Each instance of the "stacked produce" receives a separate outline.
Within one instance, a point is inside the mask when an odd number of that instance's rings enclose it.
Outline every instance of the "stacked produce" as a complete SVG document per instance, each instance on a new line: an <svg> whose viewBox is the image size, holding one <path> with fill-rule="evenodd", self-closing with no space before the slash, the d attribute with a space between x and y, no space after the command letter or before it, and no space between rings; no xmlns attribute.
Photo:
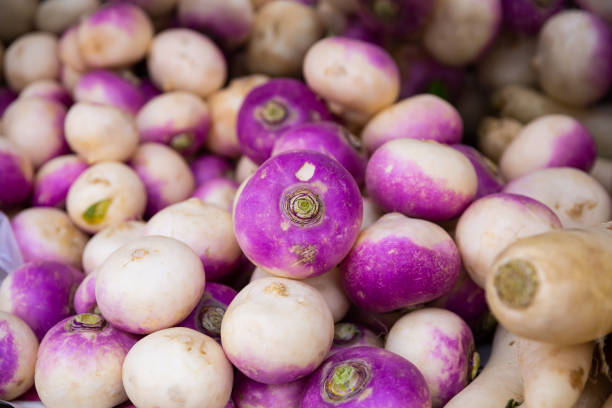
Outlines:
<svg viewBox="0 0 612 408"><path fill-rule="evenodd" d="M0 0L0 355L0 401L38 401L47 408L273 408L612 407L608 336L612 331L612 48L612 7L603 0Z"/></svg>

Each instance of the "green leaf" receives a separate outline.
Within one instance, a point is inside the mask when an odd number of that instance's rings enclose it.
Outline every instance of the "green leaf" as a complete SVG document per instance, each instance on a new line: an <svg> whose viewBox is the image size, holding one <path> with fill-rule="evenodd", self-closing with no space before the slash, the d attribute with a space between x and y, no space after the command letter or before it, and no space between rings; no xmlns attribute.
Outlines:
<svg viewBox="0 0 612 408"><path fill-rule="evenodd" d="M109 198L94 203L84 211L82 217L88 224L93 225L99 224L103 221L107 211L113 199Z"/></svg>

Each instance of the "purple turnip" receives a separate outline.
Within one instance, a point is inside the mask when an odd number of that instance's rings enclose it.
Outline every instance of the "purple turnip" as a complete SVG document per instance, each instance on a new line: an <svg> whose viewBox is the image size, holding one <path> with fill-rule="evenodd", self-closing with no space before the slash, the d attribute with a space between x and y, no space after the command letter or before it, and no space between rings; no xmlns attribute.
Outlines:
<svg viewBox="0 0 612 408"><path fill-rule="evenodd" d="M40 344L35 371L35 383L37 392L43 404L48 408L74 408L81 407L102 408L111 407L128 400L122 382L122 366L128 352L137 341L136 336L122 332L106 322L102 316L94 314L80 314L65 319L58 323L49 331Z"/></svg>
<svg viewBox="0 0 612 408"><path fill-rule="evenodd" d="M63 155L52 159L47 162L37 171L34 184L32 203L34 206L53 207L64 207L67 194L71 186L81 173L85 171L88 167L87 163L75 155Z"/></svg>
<svg viewBox="0 0 612 408"><path fill-rule="evenodd" d="M200 186L210 180L225 177L230 177L233 172L233 166L228 160L220 156L207 154L200 156L192 162L191 161L190 167L195 178L196 186Z"/></svg>
<svg viewBox="0 0 612 408"><path fill-rule="evenodd" d="M556 13L563 9L567 0L501 0L503 9L503 17L505 26L511 30L531 34L536 34L547 20Z"/></svg>
<svg viewBox="0 0 612 408"><path fill-rule="evenodd" d="M239 185L239 184L232 179L224 177L218 177L207 181L201 185L193 192L192 197L199 198L202 202L216 206L231 213L233 208L233 204Z"/></svg>
<svg viewBox="0 0 612 408"><path fill-rule="evenodd" d="M367 327L353 323L347 322L342 322L340 323L336 323L334 331L334 338L331 350L329 355L341 350L351 347L367 346L383 348L384 344L383 339Z"/></svg>
<svg viewBox="0 0 612 408"><path fill-rule="evenodd" d="M72 95L59 83L55 80L47 79L42 79L32 82L20 92L19 96L20 98L31 97L37 97L49 100L53 102L56 102L68 107L73 103Z"/></svg>
<svg viewBox="0 0 612 408"><path fill-rule="evenodd" d="M35 20L35 24L37 29L44 31L60 34L72 25L78 22L80 18L96 11L101 6L101 0L48 0L41 3L36 11Z"/></svg>
<svg viewBox="0 0 612 408"><path fill-rule="evenodd" d="M60 66L60 62L58 56L58 41L57 37L49 33L35 32L24 35L16 40L8 47L4 56L4 75L7 82L11 89L15 91L20 91L32 82L42 79L55 79L59 76Z"/></svg>
<svg viewBox="0 0 612 408"><path fill-rule="evenodd" d="M58 322L72 314L72 297L78 286L83 279L83 274L78 270L66 265L54 262L41 262L28 262L12 272L2 283L0 287L0 310L14 314L24 320L32 329L39 340Z"/></svg>
<svg viewBox="0 0 612 408"><path fill-rule="evenodd" d="M478 186L475 199L477 199L487 195L499 192L503 188L504 180L501 176L498 168L494 163L471 146L459 144L451 145L451 146L465 155L471 163L475 169L478 181Z"/></svg>
<svg viewBox="0 0 612 408"><path fill-rule="evenodd" d="M363 213L362 197L352 176L336 161L318 152L306 151L296 151L279 154L267 160L243 186L237 195L234 211L234 229L240 246L247 257L255 264L275 275L302 279L322 274L338 264L350 250L360 229Z"/></svg>
<svg viewBox="0 0 612 408"><path fill-rule="evenodd" d="M93 70L83 75L72 92L76 102L85 102L112 106L131 114L136 115L144 103L144 98L138 86L129 80L111 71L105 70Z"/></svg>
<svg viewBox="0 0 612 408"><path fill-rule="evenodd" d="M28 390L34 384L34 369L39 343L32 329L20 318L15 315L4 312L0 312L0 362L0 398L4 400L11 400L17 398Z"/></svg>
<svg viewBox="0 0 612 408"><path fill-rule="evenodd" d="M389 213L382 217L372 225L362 231L350 252L340 265L343 275L343 285L349 298L360 308L377 312L387 312L404 307L408 307L432 300L448 292L458 279L461 267L461 261L458 249L447 232L437 225L424 220L412 219L397 213Z"/></svg>
<svg viewBox="0 0 612 408"><path fill-rule="evenodd" d="M18 146L4 138L0 138L0 174L3 174L0 178L0 209L10 208L23 202L28 198L32 189L33 169L30 159Z"/></svg>
<svg viewBox="0 0 612 408"><path fill-rule="evenodd" d="M226 310L221 326L221 339L225 353L232 363L244 374L253 380L267 384L282 384L302 378L313 372L324 359L332 344L334 327L332 315L324 299L319 292L312 287L301 282L283 278L274 277L255 280L240 291Z"/></svg>
<svg viewBox="0 0 612 408"><path fill-rule="evenodd" d="M282 384L265 384L257 382L245 376L241 376L235 380L232 397L237 408L254 408L258 407L275 408L299 408L302 397L305 381L301 380Z"/></svg>

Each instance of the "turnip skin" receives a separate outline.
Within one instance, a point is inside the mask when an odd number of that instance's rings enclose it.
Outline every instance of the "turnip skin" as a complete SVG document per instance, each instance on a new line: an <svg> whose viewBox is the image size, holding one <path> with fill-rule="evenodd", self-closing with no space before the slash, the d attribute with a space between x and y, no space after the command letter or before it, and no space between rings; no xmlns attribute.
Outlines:
<svg viewBox="0 0 612 408"><path fill-rule="evenodd" d="M458 216L474 198L477 192L478 180L474 168L465 155L446 145L410 139L397 139L386 143L377 149L370 159L366 171L366 187L369 195L386 211L398 211L408 216L437 221L447 220Z"/></svg>
<svg viewBox="0 0 612 408"><path fill-rule="evenodd" d="M368 122L361 135L365 149L370 155L386 142L401 138L408 138L422 140L434 140L441 143L450 144L459 143L462 137L463 127L462 119L454 107L439 97L432 95L416 95L401 101L381 111Z"/></svg>
<svg viewBox="0 0 612 408"><path fill-rule="evenodd" d="M37 172L34 184L32 203L34 206L51 207L63 207L70 187L77 177L89 167L86 162L75 155L65 155L53 158L44 164Z"/></svg>
<svg viewBox="0 0 612 408"><path fill-rule="evenodd" d="M295 125L323 120L330 120L331 116L325 104L316 94L300 81L287 78L280 78L271 80L252 89L245 98L238 114L237 123L237 135L240 146L244 154L257 163L260 164L270 157L275 143L282 134Z"/></svg>
<svg viewBox="0 0 612 408"><path fill-rule="evenodd" d="M50 101L59 103L67 107L69 107L73 102L72 96L70 94L61 84L54 80L48 79L41 79L31 83L20 92L19 96L20 98L31 97L37 97L49 100Z"/></svg>
<svg viewBox="0 0 612 408"><path fill-rule="evenodd" d="M455 144L450 146L452 147L465 155L473 166L477 176L478 184L475 200L491 194L497 193L501 191L504 184L504 180L499 171L498 167L489 159L471 146L460 144Z"/></svg>
<svg viewBox="0 0 612 408"><path fill-rule="evenodd" d="M383 212L374 201L369 197L363 197L363 219L361 229L362 230L368 227L378 220L383 214Z"/></svg>
<svg viewBox="0 0 612 408"><path fill-rule="evenodd" d="M238 193L234 207L234 228L238 242L245 255L255 264L275 275L301 279L322 274L338 264L349 251L358 234L362 219L362 198L353 177L335 160L317 152L307 151L296 151L279 154L266 161L244 185L242 191Z"/></svg>
<svg viewBox="0 0 612 408"><path fill-rule="evenodd" d="M2 283L0 287L0 310L12 313L24 320L32 329L40 341L46 332L59 321L71 315L72 306L71 299L73 293L83 279L83 274L75 268L60 263L40 261L42 262L29 262L12 272Z"/></svg>
<svg viewBox="0 0 612 408"><path fill-rule="evenodd" d="M305 383L305 379L295 381L283 384L267 384L259 383L245 376L241 375L236 381L232 394L232 398L235 402L236 408L257 408L261 407L272 408L299 408Z"/></svg>
<svg viewBox="0 0 612 408"><path fill-rule="evenodd" d="M391 213L385 215L372 225L361 232L349 254L342 262L340 266L343 276L343 285L347 294L354 304L363 309L380 313L414 305L432 300L444 294L452 288L459 276L461 267L459 252L452 239L442 228L430 222L406 217L398 213Z"/></svg>
<svg viewBox="0 0 612 408"><path fill-rule="evenodd" d="M32 82L42 79L55 79L59 76L60 66L60 62L58 56L58 40L56 36L48 33L38 32L32 32L24 35L15 40L7 49L4 55L4 76L10 88L15 91L19 92Z"/></svg>
<svg viewBox="0 0 612 408"><path fill-rule="evenodd" d="M200 156L190 163L190 168L192 171L196 182L196 186L200 186L210 179L214 179L222 177L230 177L233 173L233 166L226 158L217 155L208 154Z"/></svg>
<svg viewBox="0 0 612 408"><path fill-rule="evenodd" d="M74 294L74 308L77 314L86 313L95 313L97 306L95 295L95 287L96 273L88 274L79 285Z"/></svg>
<svg viewBox="0 0 612 408"><path fill-rule="evenodd" d="M13 143L3 138L0 141L0 172L2 176L0 179L0 208L4 209L12 207L25 201L28 197L32 189L33 169L31 162L28 156Z"/></svg>
<svg viewBox="0 0 612 408"><path fill-rule="evenodd" d="M537 34L540 29L547 19L560 11L564 8L566 0L552 0L548 1L528 0L502 0L503 12L503 17L505 26L514 31L529 34Z"/></svg>
<svg viewBox="0 0 612 408"><path fill-rule="evenodd" d="M349 322L341 322L335 324L333 344L328 355L329 356L341 350L352 347L368 346L375 347L384 348L384 342L381 336L378 335L365 326Z"/></svg>
<svg viewBox="0 0 612 408"><path fill-rule="evenodd" d="M34 370L39 342L31 328L21 319L15 315L4 312L0 312L0 350L2 371L0 373L0 398L7 400L11 400L17 398L25 392L33 385L34 377Z"/></svg>
<svg viewBox="0 0 612 408"><path fill-rule="evenodd" d="M247 179L255 173L259 166L259 165L254 162L245 155L242 155L238 161L236 167L235 180L241 184Z"/></svg>
<svg viewBox="0 0 612 408"><path fill-rule="evenodd" d="M210 179L198 187L191 196L201 199L205 203L211 204L223 209L231 213L233 207L233 203L239 184L231 179L223 177Z"/></svg>
<svg viewBox="0 0 612 408"><path fill-rule="evenodd" d="M81 314L59 321L45 336L40 345L35 372L36 389L42 402L49 408L74 408L87 406L94 408L111 408L127 399L122 383L121 370L125 357L137 340L136 336L120 331L109 324L99 315Z"/></svg>
<svg viewBox="0 0 612 408"><path fill-rule="evenodd" d="M408 406L418 408L431 408L431 397L424 377L414 365L404 358L386 350L375 347L362 346L346 349L338 352L327 359L307 381L300 408L313 408L334 407L340 405L347 408L372 408Z"/></svg>
<svg viewBox="0 0 612 408"><path fill-rule="evenodd" d="M144 99L139 87L127 79L109 70L92 70L82 76L73 91L74 98L78 102L86 102L113 106L135 116L144 104Z"/></svg>

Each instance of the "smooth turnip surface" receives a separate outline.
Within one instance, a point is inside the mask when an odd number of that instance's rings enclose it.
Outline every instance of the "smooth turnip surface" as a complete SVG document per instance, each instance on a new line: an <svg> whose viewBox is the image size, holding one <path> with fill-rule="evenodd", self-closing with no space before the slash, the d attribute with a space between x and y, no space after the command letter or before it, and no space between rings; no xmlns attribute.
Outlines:
<svg viewBox="0 0 612 408"><path fill-rule="evenodd" d="M88 239L87 235L78 230L65 212L59 209L51 208L42 208L32 207L19 212L11 221L11 227L25 261L50 261L68 264L80 269L82 254Z"/></svg>
<svg viewBox="0 0 612 408"><path fill-rule="evenodd" d="M260 164L270 157L274 144L284 132L296 125L323 120L330 120L331 116L324 103L316 94L300 81L287 78L273 79L251 90L244 100L238 114L237 123L237 136L243 153L257 163Z"/></svg>
<svg viewBox="0 0 612 408"><path fill-rule="evenodd" d="M353 347L365 346L378 347L382 348L384 345L383 339L371 330L364 326L348 322L342 322L340 323L336 323L334 331L334 340L329 354L330 356L338 351L348 348Z"/></svg>
<svg viewBox="0 0 612 408"><path fill-rule="evenodd" d="M233 202L237 192L239 184L232 179L224 177L217 178L211 179L201 185L193 192L192 196L200 199L205 203L211 204L223 209L231 213L233 206Z"/></svg>
<svg viewBox="0 0 612 408"><path fill-rule="evenodd" d="M209 180L224 177L229 177L233 172L233 166L228 160L220 156L214 155L202 155L189 164L195 178L196 186L200 186Z"/></svg>
<svg viewBox="0 0 612 408"><path fill-rule="evenodd" d="M356 347L340 351L328 358L308 380L300 408L323 408L339 406L350 408L408 407L421 408L431 408L431 399L427 384L423 376L415 366L403 357L383 349L375 347Z"/></svg>
<svg viewBox="0 0 612 408"><path fill-rule="evenodd" d="M210 204L206 204L197 198L191 198L168 207L159 212L148 221L146 228L146 234L167 236L183 242L189 246L202 261L207 281L218 281L226 277L235 270L240 261L241 252L233 232L231 214L227 211Z"/></svg>
<svg viewBox="0 0 612 408"><path fill-rule="evenodd" d="M74 309L78 314L83 313L95 313L99 314L99 310L97 310L97 305L95 297L95 286L96 274L93 273L86 276L75 291L74 296Z"/></svg>
<svg viewBox="0 0 612 408"><path fill-rule="evenodd" d="M361 232L349 254L340 265L343 275L343 285L347 294L354 304L363 309L378 312L386 312L432 300L442 295L452 288L460 274L461 260L457 248L449 235L440 227L428 221L408 218L398 213L391 213L385 215L372 225Z"/></svg>
<svg viewBox="0 0 612 408"><path fill-rule="evenodd" d="M245 375L256 381L268 384L281 384L302 378L313 372L324 359L332 344L334 327L331 313L321 294L309 285L288 279L274 277L255 280L239 292L227 309L222 322L221 339L225 353L233 364Z"/></svg>
<svg viewBox="0 0 612 408"><path fill-rule="evenodd" d="M139 341L128 353L123 366L123 382L128 396L133 403L140 408L153 408L162 406L166 408L224 408L230 398L233 380L232 366L224 355L223 350L213 339L194 330L182 327L165 329L149 335Z"/></svg>
<svg viewBox="0 0 612 408"><path fill-rule="evenodd" d="M4 312L0 312L0 362L0 398L6 400L11 400L17 398L29 389L33 385L34 375L34 370L39 342L31 328L21 319L15 315Z"/></svg>
<svg viewBox="0 0 612 408"><path fill-rule="evenodd" d="M468 385L474 374L472 368L475 345L472 333L468 325L458 316L452 312L441 309L425 308L408 314L396 322L387 337L385 348L405 358L416 366L423 375L428 385L432 400L432 407L437 408L442 407L455 395Z"/></svg>
<svg viewBox="0 0 612 408"><path fill-rule="evenodd" d="M382 208L388 211L398 211L408 216L438 221L450 219L459 215L475 197L478 185L477 175L472 165L465 155L448 146L432 142L428 142L411 139L397 139L386 143L376 150L370 159L366 171L366 185L368 193Z"/></svg>
<svg viewBox="0 0 612 408"><path fill-rule="evenodd" d="M116 162L102 162L94 165L83 172L71 186L66 201L67 211L72 221L80 228L90 233L95 233L105 228L128 220L141 218L144 212L147 200L145 186L136 173L126 165Z"/></svg>
<svg viewBox="0 0 612 408"><path fill-rule="evenodd" d="M67 107L71 105L73 102L72 96L70 94L61 84L54 80L46 79L41 79L31 83L20 92L19 97L23 98L32 96L50 100L50 101L59 103Z"/></svg>
<svg viewBox="0 0 612 408"><path fill-rule="evenodd" d="M36 80L45 79L54 79L58 77L60 69L60 62L58 56L58 39L53 35L48 33L36 32L24 35L16 40L8 47L4 56L4 76L10 88L15 91L21 91L28 85Z"/></svg>
<svg viewBox="0 0 612 408"><path fill-rule="evenodd" d="M360 229L362 218L362 198L353 177L336 161L318 152L296 151L277 155L265 162L245 184L237 196L233 214L234 228L238 242L245 255L255 264L276 275L301 279L322 274L338 264L351 248Z"/></svg>
<svg viewBox="0 0 612 408"><path fill-rule="evenodd" d="M256 382L244 376L240 376L236 381L232 394L232 398L238 408L253 408L257 407L276 408L299 408L305 383L304 379L282 384L274 384L270 385Z"/></svg>
<svg viewBox="0 0 612 408"><path fill-rule="evenodd" d="M472 147L467 145L458 144L451 146L465 155L471 163L475 169L478 181L478 186L475 198L476 199L501 191L504 185L504 181L500 174L498 167L485 156Z"/></svg>
<svg viewBox="0 0 612 408"><path fill-rule="evenodd" d="M0 208L4 209L12 207L25 201L28 197L32 189L33 168L29 157L20 150L17 146L2 137L0 140L0 174L3 174L0 178Z"/></svg>
<svg viewBox="0 0 612 408"><path fill-rule="evenodd" d="M402 138L408 138L422 140L434 140L441 143L452 144L461 142L463 127L462 119L454 107L439 97L432 95L417 95L397 103L379 113L368 122L361 135L365 149L371 155L378 147L391 140Z"/></svg>
<svg viewBox="0 0 612 408"><path fill-rule="evenodd" d="M45 163L38 171L35 178L32 202L33 206L56 207L63 207L70 187L80 174L85 171L88 167L87 163L75 155L64 155L52 159Z"/></svg>
<svg viewBox="0 0 612 408"><path fill-rule="evenodd" d="M594 177L608 192L612 196L612 160L603 158L597 158L592 169L591 170L590 175Z"/></svg>
<svg viewBox="0 0 612 408"><path fill-rule="evenodd" d="M412 36L419 33L422 29L433 11L435 2L431 1L411 0L399 0L381 1L359 0L359 15L365 26L375 31L380 31L388 35L395 37L401 37Z"/></svg>
<svg viewBox="0 0 612 408"><path fill-rule="evenodd" d="M504 24L509 28L514 31L530 34L536 34L540 29L546 20L564 8L566 0L502 0Z"/></svg>
<svg viewBox="0 0 612 408"><path fill-rule="evenodd" d="M80 53L78 41L78 25L75 25L66 30L61 36L59 40L59 47L58 52L59 58L62 64L62 73L60 73L61 78L65 75L64 71L68 68L74 72L78 72L82 74L87 71L88 68ZM64 83L63 77L62 79L61 83Z"/></svg>
<svg viewBox="0 0 612 408"><path fill-rule="evenodd" d="M54 262L41 262L28 262L12 272L2 283L0 287L0 310L9 312L23 319L32 329L40 341L46 332L58 322L72 314L72 295L84 277L79 270L66 265Z"/></svg>
<svg viewBox="0 0 612 408"><path fill-rule="evenodd" d="M120 75L108 70L94 70L88 72L82 76L73 91L74 98L78 102L86 102L113 106L133 115L137 114L144 103L144 98L138 86Z"/></svg>
<svg viewBox="0 0 612 408"><path fill-rule="evenodd" d="M100 6L101 0L46 0L40 4L36 11L35 20L36 28L45 31L60 34L74 24L78 22L81 17L92 13Z"/></svg>
<svg viewBox="0 0 612 408"><path fill-rule="evenodd" d="M102 316L93 314L80 314L63 320L55 325L45 336L40 345L35 372L36 389L43 404L48 408L73 408L82 407L101 408L110 407L123 402L127 399L122 382L122 365L128 352L137 341L137 337L121 331L106 322Z"/></svg>

